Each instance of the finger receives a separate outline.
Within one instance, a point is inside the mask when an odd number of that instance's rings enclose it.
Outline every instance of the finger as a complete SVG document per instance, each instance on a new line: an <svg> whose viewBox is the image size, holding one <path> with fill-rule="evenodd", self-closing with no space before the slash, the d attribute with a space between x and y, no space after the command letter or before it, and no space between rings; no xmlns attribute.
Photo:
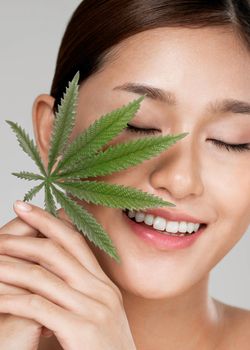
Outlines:
<svg viewBox="0 0 250 350"><path fill-rule="evenodd" d="M44 326L55 333L61 333L63 328L65 329L70 323L74 328L74 323L78 317L70 313L59 306L54 304L53 303L38 295L32 294L27 294L25 295L4 295L0 296L0 313L4 313L13 315L33 320Z"/></svg>
<svg viewBox="0 0 250 350"><path fill-rule="evenodd" d="M94 276L86 269L70 254L66 251L58 244L50 239L42 239L30 237L19 237L8 235L2 235L0 238L0 254L5 254L28 260L31 262L35 262L60 278L73 288L91 297L104 303L110 302L112 292L111 287ZM1 260L1 255L0 256L0 262Z"/></svg>
<svg viewBox="0 0 250 350"><path fill-rule="evenodd" d="M39 236L40 232L35 229L20 218L16 217L6 224L0 228L0 236L6 234L16 236L27 236L34 237ZM7 259L2 256L1 255L1 260L5 260ZM25 263L25 261L23 261L19 260L20 263ZM14 259L10 257L8 260L12 259L13 260ZM18 261L18 259L15 260Z"/></svg>
<svg viewBox="0 0 250 350"><path fill-rule="evenodd" d="M31 264L31 262L30 262L26 260L26 261L13 257L14 256L2 255L0 253L0 261L11 261L21 263L27 264ZM1 235L0 237L0 241L3 241L4 239L4 237L13 237L13 236L9 235ZM1 248L1 243L0 245L0 250ZM15 237L16 237L15 235L14 238Z"/></svg>
<svg viewBox="0 0 250 350"><path fill-rule="evenodd" d="M0 294L27 294L27 290L25 290L25 289L13 286L3 283L0 282ZM22 263L27 264L32 264L29 262L24 262L24 261L17 258L12 257L4 255L0 255L0 263L6 261Z"/></svg>
<svg viewBox="0 0 250 350"><path fill-rule="evenodd" d="M27 290L24 289L19 287L9 285L9 284L4 283L0 282L0 294L27 294Z"/></svg>
<svg viewBox="0 0 250 350"><path fill-rule="evenodd" d="M16 294L23 295L27 295L28 293L28 291L22 288L17 287L9 285L10 284L2 283L0 281L0 295L4 294L13 295L18 295ZM51 337L53 334L53 332L45 327L42 327L41 335L45 337ZM5 314L0 314L0 320L2 324L3 320L6 320L7 315ZM12 315L11 315L11 317L16 317Z"/></svg>
<svg viewBox="0 0 250 350"><path fill-rule="evenodd" d="M68 251L90 271L94 275L107 283L111 282L107 276L101 268L95 256L88 246L82 234L77 231L66 226L64 222L42 209L34 205L30 205L32 211L22 211L17 205L18 200L14 206L15 211L21 218L30 225L42 233L47 237L57 242L61 245Z"/></svg>
<svg viewBox="0 0 250 350"><path fill-rule="evenodd" d="M100 302L75 290L69 286L59 278L38 265L27 266L11 262L0 262L0 281L12 285L23 288L42 297L51 302L56 304L69 311L75 314L87 315L92 315L93 311L93 308L97 309L104 305Z"/></svg>
<svg viewBox="0 0 250 350"><path fill-rule="evenodd" d="M27 293L27 290L18 287L7 285L9 284L0 283L0 294L23 294ZM1 255L0 253L0 263L5 261L16 262L22 264L31 264L31 262L26 261L16 258L5 255ZM0 239L5 236L5 235L1 236L0 235Z"/></svg>
<svg viewBox="0 0 250 350"><path fill-rule="evenodd" d="M17 217L13 219L0 228L0 234L6 234L20 236L37 236L38 232L36 229L28 224L19 217Z"/></svg>
<svg viewBox="0 0 250 350"><path fill-rule="evenodd" d="M46 326L43 326L41 334L43 337L49 338L53 336L53 332L45 327Z"/></svg>
<svg viewBox="0 0 250 350"><path fill-rule="evenodd" d="M15 295L18 294L27 294L28 292L27 290L22 288L11 285L5 283L1 283L0 281L0 295L3 294ZM31 264L31 263L15 258L4 255L0 255L0 262L3 261L14 261L20 263ZM49 330L45 327L42 327L41 335L45 337L51 337L53 334L53 332ZM6 317L6 315L2 314L0 317L2 320L4 315L4 321ZM16 316L12 316L10 317L14 317Z"/></svg>
<svg viewBox="0 0 250 350"><path fill-rule="evenodd" d="M1 283L0 281L0 295L6 294L11 295L18 295L16 294L23 295L27 295L28 293L28 291L22 288L16 287L5 283ZM45 327L42 327L41 335L45 337L51 337L53 334L53 332ZM10 316L6 314L0 314L0 319L1 323L7 319L5 318ZM11 315L12 318L16 316ZM1 299L1 295L0 297Z"/></svg>
<svg viewBox="0 0 250 350"><path fill-rule="evenodd" d="M0 234L9 234L19 236L24 236L45 237L45 236L31 226L29 225L19 217L16 217L4 225L0 228ZM57 212L61 220L70 228L74 228L74 227L70 222L67 216L62 216L59 209Z"/></svg>

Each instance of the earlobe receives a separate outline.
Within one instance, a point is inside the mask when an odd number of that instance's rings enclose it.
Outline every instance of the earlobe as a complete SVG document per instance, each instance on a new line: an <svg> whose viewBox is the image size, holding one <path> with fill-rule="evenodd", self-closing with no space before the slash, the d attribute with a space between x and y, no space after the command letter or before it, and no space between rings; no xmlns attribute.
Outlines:
<svg viewBox="0 0 250 350"><path fill-rule="evenodd" d="M55 99L51 96L47 94L43 94L38 96L35 100L33 104L32 113L33 129L37 146L39 150L43 163L47 168L48 160L48 153L51 135L54 120L55 116L53 110L54 103Z"/></svg>

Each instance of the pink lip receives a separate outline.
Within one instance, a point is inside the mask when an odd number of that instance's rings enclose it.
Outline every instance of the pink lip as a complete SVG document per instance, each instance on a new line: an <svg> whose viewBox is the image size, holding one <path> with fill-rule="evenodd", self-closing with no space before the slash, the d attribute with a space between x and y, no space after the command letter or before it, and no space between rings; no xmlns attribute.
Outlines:
<svg viewBox="0 0 250 350"><path fill-rule="evenodd" d="M123 211L123 214L127 223L135 234L142 239L147 243L154 246L159 249L167 250L171 250L182 249L191 246L198 238L207 227L202 225L197 232L189 236L185 236L179 237L175 236L171 236L161 233L149 226L143 223L137 223L130 219Z"/></svg>

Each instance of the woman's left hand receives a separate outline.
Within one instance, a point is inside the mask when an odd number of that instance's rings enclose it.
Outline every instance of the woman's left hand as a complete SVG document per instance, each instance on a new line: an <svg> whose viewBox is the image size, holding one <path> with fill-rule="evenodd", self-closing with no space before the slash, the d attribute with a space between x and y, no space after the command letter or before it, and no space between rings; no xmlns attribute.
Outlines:
<svg viewBox="0 0 250 350"><path fill-rule="evenodd" d="M70 222L55 217L39 207L31 205L32 210L28 212L21 211L15 207L16 214L28 224L39 231L47 238L29 237L23 237L4 234L0 236L0 254L21 258L35 263L33 264L20 264L13 262L0 262L0 282L27 289L31 293L24 295L0 295L0 313L5 313L32 319L51 330L52 330L64 350L77 350L81 349L96 350L132 350L136 349L123 305L122 295L118 288L103 271L96 258L88 246L82 234L78 232Z"/></svg>

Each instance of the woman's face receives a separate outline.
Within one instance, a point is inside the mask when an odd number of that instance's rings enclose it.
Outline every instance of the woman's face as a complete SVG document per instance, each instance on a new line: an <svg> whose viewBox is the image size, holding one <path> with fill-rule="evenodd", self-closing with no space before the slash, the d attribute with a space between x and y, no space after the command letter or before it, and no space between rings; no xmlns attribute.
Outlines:
<svg viewBox="0 0 250 350"><path fill-rule="evenodd" d="M236 99L250 103L250 61L249 53L228 27L220 28L186 29L182 28L159 28L143 32L133 36L119 44L116 59L109 61L101 72L92 76L81 85L80 91L77 122L72 139L103 115L126 104L139 97L138 94L114 88L129 82L153 86L175 95L176 103L171 104L148 98L143 100L139 111L130 123L139 127L159 130L155 135L179 134L185 132L190 134L161 154L135 166L111 175L94 179L136 188L157 196L176 205L175 211L183 211L200 219L208 224L207 228L195 243L187 248L169 251L155 248L136 236L126 222L121 209L109 208L82 202L109 234L122 261L120 265L91 243L88 243L107 275L121 288L133 294L154 299L177 295L182 293L207 275L213 266L229 252L246 231L250 222L250 150L241 152L226 149L213 144L211 139L220 140L231 144L250 143L250 113L244 114L212 110L211 104L218 108L222 99ZM108 145L133 140L148 135L138 134L125 130Z"/></svg>

